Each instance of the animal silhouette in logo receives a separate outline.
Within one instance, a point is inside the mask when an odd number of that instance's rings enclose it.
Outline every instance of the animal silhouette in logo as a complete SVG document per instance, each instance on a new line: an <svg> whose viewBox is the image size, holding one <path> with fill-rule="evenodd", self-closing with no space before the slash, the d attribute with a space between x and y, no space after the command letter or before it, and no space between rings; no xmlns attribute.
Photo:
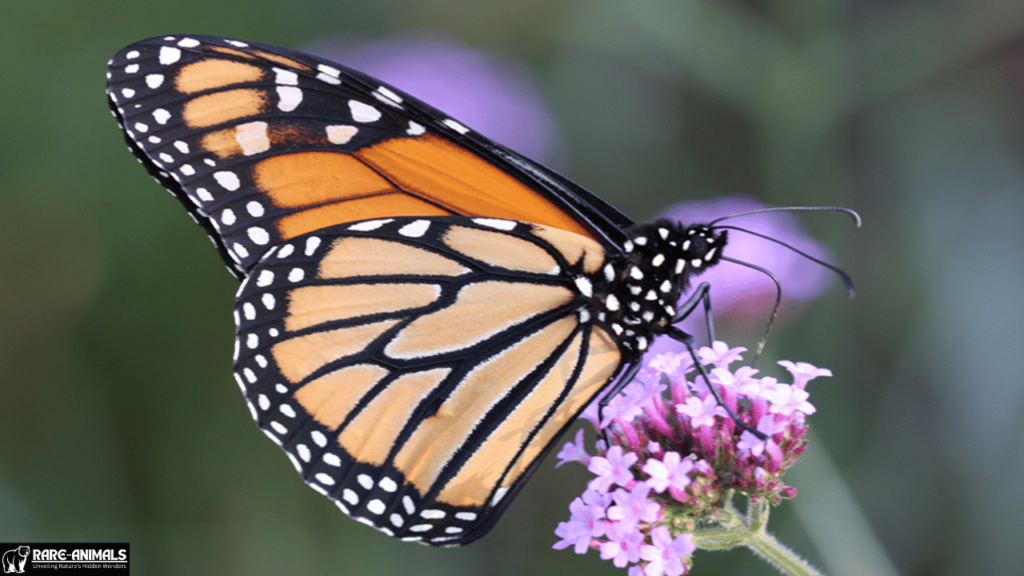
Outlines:
<svg viewBox="0 0 1024 576"><path fill-rule="evenodd" d="M3 573L8 574L19 574L24 573L27 562L30 552L29 546L21 546L17 548L9 550L3 554L2 561Z"/></svg>

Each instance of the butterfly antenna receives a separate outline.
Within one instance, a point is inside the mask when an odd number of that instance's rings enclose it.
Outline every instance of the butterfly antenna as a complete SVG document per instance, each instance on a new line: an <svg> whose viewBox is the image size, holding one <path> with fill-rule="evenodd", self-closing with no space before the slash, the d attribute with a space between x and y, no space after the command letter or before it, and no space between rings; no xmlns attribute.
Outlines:
<svg viewBox="0 0 1024 576"><path fill-rule="evenodd" d="M744 261L738 260L724 256L720 256L721 260L728 261L760 272L768 276L774 283L776 287L776 298L770 315L758 344L754 353L750 366L753 367L761 354L766 344L767 338L776 319L781 306L782 292L781 284L777 277L768 270L764 268Z"/></svg>
<svg viewBox="0 0 1024 576"><path fill-rule="evenodd" d="M729 219L744 216L763 213L786 211L833 211L845 213L853 219L856 228L860 228L862 223L860 215L855 211L849 208L834 206L827 206L823 207L817 206L791 206L787 207L770 207L744 212L737 213L721 217L711 222L708 226L713 227L719 222Z"/></svg>
<svg viewBox="0 0 1024 576"><path fill-rule="evenodd" d="M836 273L843 281L848 297L852 299L855 295L855 287L852 278L845 271L838 267L808 254L787 243L772 237L751 230L733 226L726 225L724 226L717 226L714 228L734 230L753 235L780 245Z"/></svg>

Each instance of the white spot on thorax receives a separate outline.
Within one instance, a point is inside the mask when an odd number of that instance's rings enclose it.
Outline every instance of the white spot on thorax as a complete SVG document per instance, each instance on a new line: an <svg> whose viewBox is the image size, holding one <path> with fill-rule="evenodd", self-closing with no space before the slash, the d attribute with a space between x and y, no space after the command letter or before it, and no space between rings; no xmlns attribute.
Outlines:
<svg viewBox="0 0 1024 576"><path fill-rule="evenodd" d="M609 294L605 300L605 305L608 310L613 312L619 310L620 304L617 298L614 294Z"/></svg>

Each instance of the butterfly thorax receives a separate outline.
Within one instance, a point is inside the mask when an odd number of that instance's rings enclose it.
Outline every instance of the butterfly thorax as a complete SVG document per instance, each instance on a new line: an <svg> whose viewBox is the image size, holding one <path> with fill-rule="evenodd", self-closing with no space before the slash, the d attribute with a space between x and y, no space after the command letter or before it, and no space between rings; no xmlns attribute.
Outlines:
<svg viewBox="0 0 1024 576"><path fill-rule="evenodd" d="M663 333L672 322L676 312L676 304L689 285L690 279L718 262L727 240L727 232L712 230L709 226L701 224L687 226L665 219L636 225L628 230L629 240L624 243L622 254L611 256L600 272L594 296L600 307L597 317L615 336L625 352L637 355L647 349L656 335Z"/></svg>

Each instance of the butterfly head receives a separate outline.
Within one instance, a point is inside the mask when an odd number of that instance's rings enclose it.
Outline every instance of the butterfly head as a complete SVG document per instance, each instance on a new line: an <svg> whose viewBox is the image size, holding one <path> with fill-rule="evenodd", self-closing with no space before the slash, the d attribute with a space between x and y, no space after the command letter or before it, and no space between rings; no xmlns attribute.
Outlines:
<svg viewBox="0 0 1024 576"><path fill-rule="evenodd" d="M684 226L665 218L637 225L628 230L629 240L624 243L622 255L611 259L605 269L606 291L603 302L610 329L618 337L622 347L627 351L638 354L647 348L654 336L662 332L671 324L676 312L675 306L688 285L691 277L718 263L727 240L727 233L707 225Z"/></svg>

